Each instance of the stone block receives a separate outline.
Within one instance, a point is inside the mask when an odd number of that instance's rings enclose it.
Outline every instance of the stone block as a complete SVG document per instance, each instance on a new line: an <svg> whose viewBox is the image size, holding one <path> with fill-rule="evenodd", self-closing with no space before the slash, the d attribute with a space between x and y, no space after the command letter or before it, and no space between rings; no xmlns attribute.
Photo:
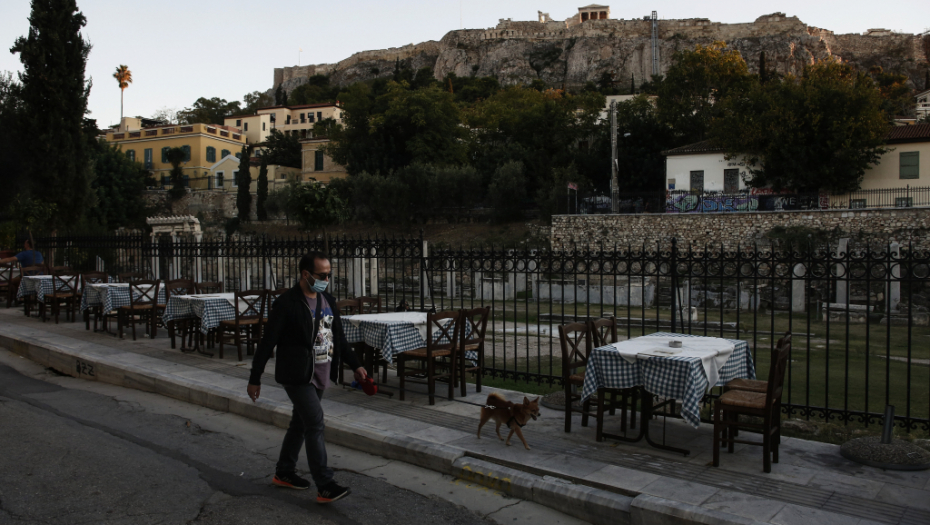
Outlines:
<svg viewBox="0 0 930 525"><path fill-rule="evenodd" d="M176 378L162 378L160 377L155 379L155 392L164 396L186 402L190 402L190 388L187 384L177 381Z"/></svg>
<svg viewBox="0 0 930 525"><path fill-rule="evenodd" d="M229 412L229 399L208 386L204 385L195 386L190 388L189 393L191 403L215 410L225 412Z"/></svg>
<svg viewBox="0 0 930 525"><path fill-rule="evenodd" d="M501 492L520 499L532 501L533 497L533 488L539 478L534 475L474 458L470 457L462 457L453 462L453 475L457 478Z"/></svg>
<svg viewBox="0 0 930 525"><path fill-rule="evenodd" d="M639 525L676 525L684 523L695 523L719 525L763 525L756 520L719 511L648 495L642 494L633 499L631 506L632 523Z"/></svg>
<svg viewBox="0 0 930 525"><path fill-rule="evenodd" d="M127 388L131 388L148 392L155 392L155 380L154 376L135 370L125 370L124 375L123 386Z"/></svg>
<svg viewBox="0 0 930 525"><path fill-rule="evenodd" d="M635 523L631 511L633 498L624 495L608 492L583 485L574 484L566 480L547 476L538 480L533 487L533 501L572 516L597 525L619 524L623 525Z"/></svg>

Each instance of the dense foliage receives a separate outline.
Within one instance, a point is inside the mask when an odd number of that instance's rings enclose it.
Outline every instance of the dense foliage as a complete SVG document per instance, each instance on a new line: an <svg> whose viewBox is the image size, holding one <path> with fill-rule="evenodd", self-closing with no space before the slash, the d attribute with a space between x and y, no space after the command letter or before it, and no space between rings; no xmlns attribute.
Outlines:
<svg viewBox="0 0 930 525"><path fill-rule="evenodd" d="M240 156L240 162L237 176L237 197L236 201L237 211L237 217L240 223L245 223L250 221L251 204L252 199L250 189L252 180L250 170L250 154L248 146L243 146Z"/></svg>

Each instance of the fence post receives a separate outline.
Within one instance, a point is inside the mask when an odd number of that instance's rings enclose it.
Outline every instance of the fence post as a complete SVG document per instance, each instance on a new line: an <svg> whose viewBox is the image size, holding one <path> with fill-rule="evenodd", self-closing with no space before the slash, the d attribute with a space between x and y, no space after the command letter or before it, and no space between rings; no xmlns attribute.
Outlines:
<svg viewBox="0 0 930 525"><path fill-rule="evenodd" d="M678 278L677 280L677 238L672 238L671 245L672 243L670 262L671 290L671 333L677 333L677 324L676 319L677 307Z"/></svg>
<svg viewBox="0 0 930 525"><path fill-rule="evenodd" d="M420 257L420 287L419 291L420 297L420 308L425 310L425 297L428 293L427 288L428 284L427 279L426 263L428 255L428 241L423 239L423 231L420 229L421 256Z"/></svg>

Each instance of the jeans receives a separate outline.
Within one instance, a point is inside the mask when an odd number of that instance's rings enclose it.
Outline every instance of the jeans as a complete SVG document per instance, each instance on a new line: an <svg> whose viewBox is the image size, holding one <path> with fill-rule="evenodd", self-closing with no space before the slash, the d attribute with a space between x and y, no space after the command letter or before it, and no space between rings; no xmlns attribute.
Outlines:
<svg viewBox="0 0 930 525"><path fill-rule="evenodd" d="M293 404L293 412L291 421L285 435L276 469L276 474L287 474L295 472L301 446L305 443L311 477L317 487L321 488L333 481L333 470L327 467L327 456L324 437L324 416L321 404L322 392L311 384L293 386L286 386L285 390Z"/></svg>

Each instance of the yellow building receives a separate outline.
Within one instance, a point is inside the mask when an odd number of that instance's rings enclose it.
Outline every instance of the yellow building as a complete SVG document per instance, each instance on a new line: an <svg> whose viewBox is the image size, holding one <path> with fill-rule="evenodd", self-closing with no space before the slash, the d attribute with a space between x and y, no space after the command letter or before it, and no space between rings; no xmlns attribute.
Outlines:
<svg viewBox="0 0 930 525"><path fill-rule="evenodd" d="M127 126L120 125L120 130L106 133L107 142L118 145L130 158L143 164L146 169L152 172L158 182L163 186L168 185L167 179L172 168L167 158L167 152L174 147L182 148L187 155L181 166L187 185L192 189L212 189L211 167L225 157L239 153L246 142L246 138L238 129L220 125L197 124L187 125L166 125L136 129L129 122Z"/></svg>
<svg viewBox="0 0 930 525"><path fill-rule="evenodd" d="M318 138L300 140L302 151L302 181L307 181L312 178L320 182L327 183L336 178L342 178L348 176L345 167L333 161L332 158L325 154L322 148L329 143L329 139L325 138Z"/></svg>
<svg viewBox="0 0 930 525"><path fill-rule="evenodd" d="M228 155L209 168L211 178L210 185L211 189L227 192L234 192L238 191L240 159L233 155ZM291 178L298 177L300 169L276 165L267 165L268 189L270 193L286 186ZM250 174L251 180L250 193L257 194L260 163L254 157L250 162Z"/></svg>

